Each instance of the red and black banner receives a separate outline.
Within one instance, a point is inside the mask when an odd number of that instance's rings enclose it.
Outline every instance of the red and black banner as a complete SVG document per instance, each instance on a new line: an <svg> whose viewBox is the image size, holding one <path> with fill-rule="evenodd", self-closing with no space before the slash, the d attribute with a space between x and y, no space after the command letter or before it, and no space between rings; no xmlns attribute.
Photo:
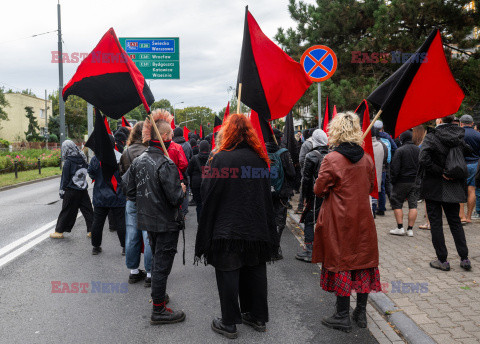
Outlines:
<svg viewBox="0 0 480 344"><path fill-rule="evenodd" d="M130 123L128 121L123 115L122 117L122 127L126 127L131 129L132 127Z"/></svg>
<svg viewBox="0 0 480 344"><path fill-rule="evenodd" d="M246 7L243 42L237 81L237 97L240 83L242 83L241 97L240 101L268 120L273 120L286 116L312 83L301 65L290 57L264 34L255 20L248 10L248 6Z"/></svg>
<svg viewBox="0 0 480 344"><path fill-rule="evenodd" d="M273 135L273 130L271 126L269 121L266 120L263 116L259 116L256 111L252 110L250 116L250 120L252 125L255 130L265 152L267 153L265 142L274 142Z"/></svg>
<svg viewBox="0 0 480 344"><path fill-rule="evenodd" d="M293 115L291 111L286 117L285 121L285 125L283 139L285 146L288 150L291 156L292 160L295 165L299 163L299 151L297 147L297 141L295 138L294 128Z"/></svg>
<svg viewBox="0 0 480 344"><path fill-rule="evenodd" d="M222 120L217 116L215 116L213 132L212 141L212 150L215 149L216 139L217 135L216 135L221 129L222 124Z"/></svg>
<svg viewBox="0 0 480 344"><path fill-rule="evenodd" d="M378 189L377 177L376 175L375 160L371 132L372 131L368 131L368 133L365 138L363 144L363 148L365 152L370 156L374 164L375 179L374 182L374 189L370 195L377 200L379 198ZM361 104L356 108L355 112L359 117L360 121L360 125L364 133L368 128L370 124L370 118L368 106L367 101L363 100Z"/></svg>
<svg viewBox="0 0 480 344"><path fill-rule="evenodd" d="M385 131L397 137L405 131L430 120L450 115L457 112L464 97L463 92L453 77L446 59L439 30L435 28L419 49L393 74L366 99L382 111L382 118Z"/></svg>
<svg viewBox="0 0 480 344"><path fill-rule="evenodd" d="M108 134L110 135L114 135L113 134L109 125L108 119L107 116L103 116L103 120Z"/></svg>
<svg viewBox="0 0 480 344"><path fill-rule="evenodd" d="M149 107L154 101L154 97L143 76L134 63L121 47L113 28L110 28L90 54L82 61L73 77L64 88L62 94L64 101L71 95L77 95L96 107L110 118L119 119L126 113L143 103L145 108L149 113Z"/></svg>
<svg viewBox="0 0 480 344"><path fill-rule="evenodd" d="M102 116L97 108L94 108L95 112L95 122L93 131L85 145L87 147L91 149L95 154L100 163L102 171L102 175L107 185L111 186L116 193L117 190L118 182L114 174L118 170L118 166L114 151L112 146L112 142L110 138Z"/></svg>

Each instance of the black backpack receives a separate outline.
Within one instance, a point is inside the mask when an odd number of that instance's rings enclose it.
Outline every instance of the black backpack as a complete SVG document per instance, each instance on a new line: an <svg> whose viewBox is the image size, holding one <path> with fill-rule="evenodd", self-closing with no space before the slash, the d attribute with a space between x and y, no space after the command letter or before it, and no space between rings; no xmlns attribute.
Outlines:
<svg viewBox="0 0 480 344"><path fill-rule="evenodd" d="M444 171L444 175L449 178L456 179L466 179L468 176L468 172L467 165L463 153L463 146L457 146L456 147L452 147L449 151L446 159Z"/></svg>

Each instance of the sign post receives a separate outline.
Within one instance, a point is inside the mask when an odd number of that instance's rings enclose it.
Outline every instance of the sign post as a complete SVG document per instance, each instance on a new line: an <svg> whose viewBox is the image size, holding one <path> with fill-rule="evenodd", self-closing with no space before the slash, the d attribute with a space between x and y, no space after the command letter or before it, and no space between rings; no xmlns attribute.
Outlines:
<svg viewBox="0 0 480 344"><path fill-rule="evenodd" d="M335 73L337 66L337 59L333 50L326 46L320 45L316 45L307 49L301 57L301 63L306 73L312 81L318 83L318 121L319 129L321 126L321 82L327 80Z"/></svg>
<svg viewBox="0 0 480 344"><path fill-rule="evenodd" d="M125 51L136 65L143 75L145 79L180 79L180 66L179 37L173 37L171 38L119 38L119 42Z"/></svg>

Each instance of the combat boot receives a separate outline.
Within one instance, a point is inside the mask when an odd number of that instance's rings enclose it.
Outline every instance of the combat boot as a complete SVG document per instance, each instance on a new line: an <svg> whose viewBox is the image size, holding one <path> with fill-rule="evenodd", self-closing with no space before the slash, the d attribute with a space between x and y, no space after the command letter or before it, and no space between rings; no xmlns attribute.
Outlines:
<svg viewBox="0 0 480 344"><path fill-rule="evenodd" d="M172 309L165 307L165 302L159 304L153 304L153 309L150 323L151 325L166 324L171 324L181 322L185 320L185 313L182 311L173 311Z"/></svg>
<svg viewBox="0 0 480 344"><path fill-rule="evenodd" d="M357 302L356 307L353 312L352 314L352 318L357 324L360 328L366 328L367 326L366 308L367 304L368 297L368 293L357 293Z"/></svg>
<svg viewBox="0 0 480 344"><path fill-rule="evenodd" d="M349 314L350 306L350 297L337 296L336 308L336 312L330 317L322 319L322 324L328 327L346 332L351 332L352 328L351 322Z"/></svg>

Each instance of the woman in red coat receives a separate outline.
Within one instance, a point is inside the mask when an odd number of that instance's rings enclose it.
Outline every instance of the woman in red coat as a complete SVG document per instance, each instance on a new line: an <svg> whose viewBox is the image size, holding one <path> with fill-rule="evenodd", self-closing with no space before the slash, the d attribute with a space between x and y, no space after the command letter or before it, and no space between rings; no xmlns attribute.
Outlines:
<svg viewBox="0 0 480 344"><path fill-rule="evenodd" d="M378 267L379 258L376 229L369 201L369 193L373 190L375 174L373 161L362 149L362 133L359 123L359 117L352 112L344 114L338 114L331 123L329 129L329 145L333 151L324 157L314 188L315 195L324 199L316 224L312 259L312 263L322 263L321 285L324 290L335 293L337 297L336 311L333 316L322 320L323 324L328 327L350 332L352 328L349 315L351 290L357 291L357 305L353 313L353 320L361 327L367 327L366 306L369 292L381 291Z"/></svg>

